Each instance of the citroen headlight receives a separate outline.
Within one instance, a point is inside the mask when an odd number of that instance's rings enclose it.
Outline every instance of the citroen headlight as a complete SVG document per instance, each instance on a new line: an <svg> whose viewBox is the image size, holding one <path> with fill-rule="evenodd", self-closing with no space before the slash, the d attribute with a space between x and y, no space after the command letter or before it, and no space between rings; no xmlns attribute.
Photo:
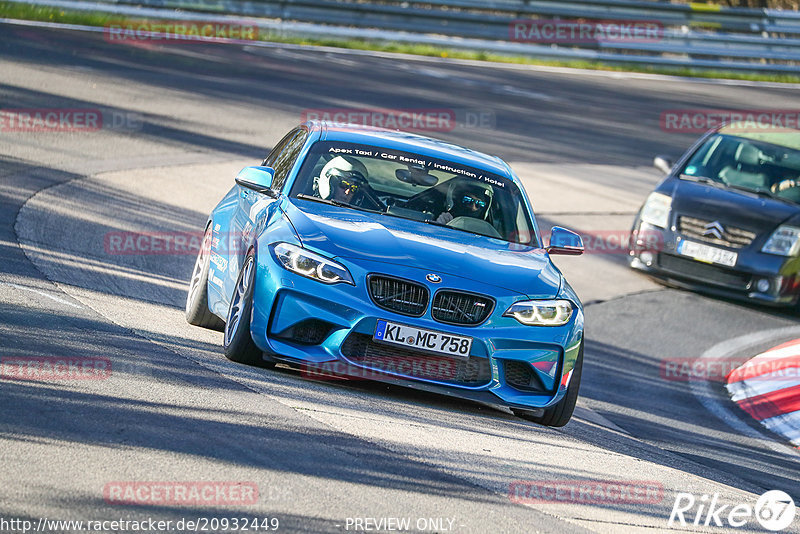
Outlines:
<svg viewBox="0 0 800 534"><path fill-rule="evenodd" d="M574 310L573 304L567 300L532 300L514 303L503 315L514 318L523 324L533 326L562 326L569 322Z"/></svg>
<svg viewBox="0 0 800 534"><path fill-rule="evenodd" d="M800 228L791 226L781 226L776 229L762 248L762 252L772 254L784 256L792 256L797 255L800 250Z"/></svg>
<svg viewBox="0 0 800 534"><path fill-rule="evenodd" d="M279 243L272 246L274 255L284 268L298 274L327 284L346 283L355 285L349 271L342 265L330 259L297 246L286 243Z"/></svg>
<svg viewBox="0 0 800 534"><path fill-rule="evenodd" d="M669 214L671 209L672 199L670 196L655 192L650 194L642 209L640 217L642 221L658 227L666 229L669 222Z"/></svg>

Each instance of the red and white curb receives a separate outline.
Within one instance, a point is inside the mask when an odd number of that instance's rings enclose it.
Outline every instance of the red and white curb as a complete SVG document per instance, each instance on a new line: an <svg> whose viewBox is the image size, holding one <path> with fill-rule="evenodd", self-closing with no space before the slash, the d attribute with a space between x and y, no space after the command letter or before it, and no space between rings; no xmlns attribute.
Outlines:
<svg viewBox="0 0 800 534"><path fill-rule="evenodd" d="M800 447L800 338L780 345L758 355L730 373L727 378L727 388L732 399L742 409L770 430L785 437L794 445Z"/></svg>

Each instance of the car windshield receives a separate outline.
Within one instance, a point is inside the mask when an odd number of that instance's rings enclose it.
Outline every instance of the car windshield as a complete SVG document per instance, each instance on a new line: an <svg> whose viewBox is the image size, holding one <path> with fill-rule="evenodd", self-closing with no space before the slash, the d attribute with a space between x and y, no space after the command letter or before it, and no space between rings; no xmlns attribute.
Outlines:
<svg viewBox="0 0 800 534"><path fill-rule="evenodd" d="M751 191L795 203L800 203L800 133L789 132L769 133L752 133L729 128L708 138L681 170L681 177L685 179L708 180L733 188Z"/></svg>
<svg viewBox="0 0 800 534"><path fill-rule="evenodd" d="M489 172L432 157L372 146L332 141L320 141L313 145L302 166L290 193L292 197L374 212L430 224L434 224L510 242L536 246L536 236L522 194L513 181Z"/></svg>

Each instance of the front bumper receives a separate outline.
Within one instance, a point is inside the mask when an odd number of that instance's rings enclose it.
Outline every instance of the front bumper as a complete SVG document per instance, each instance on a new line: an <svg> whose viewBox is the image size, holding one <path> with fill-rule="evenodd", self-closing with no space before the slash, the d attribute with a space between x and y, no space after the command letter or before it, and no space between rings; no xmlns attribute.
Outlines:
<svg viewBox="0 0 800 534"><path fill-rule="evenodd" d="M546 408L559 402L565 395L583 336L583 313L578 302L569 324L560 327L530 327L502 315L510 305L527 297L449 274L440 285L427 282L425 276L429 271L379 262L336 259L349 269L356 283L328 285L289 272L275 262L270 253L259 253L251 332L254 342L272 358L298 365L313 378L332 373L408 386L488 403L528 409ZM494 310L482 324L475 326L445 324L434 320L429 305L422 317L411 317L380 308L370 298L366 281L368 274L381 274L413 281L428 286L431 297L437 289L453 289L492 296L497 301ZM377 342L372 338L379 319L419 328L474 338L469 358L455 358Z"/></svg>
<svg viewBox="0 0 800 534"><path fill-rule="evenodd" d="M685 239L701 243L698 239L687 238L672 230L655 227L637 220L633 228L629 245L629 261L631 267L677 286L719 296L752 301L774 306L792 306L797 304L800 293L800 259L760 253L760 244L757 240L750 246L740 249L713 246L737 253L737 260L734 268L697 261L690 257L679 254L678 249L680 242Z"/></svg>

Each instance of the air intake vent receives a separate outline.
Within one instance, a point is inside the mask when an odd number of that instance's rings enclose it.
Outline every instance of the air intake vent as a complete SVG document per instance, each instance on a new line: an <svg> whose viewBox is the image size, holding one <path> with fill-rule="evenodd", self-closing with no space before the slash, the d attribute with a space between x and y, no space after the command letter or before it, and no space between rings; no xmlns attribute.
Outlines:
<svg viewBox="0 0 800 534"><path fill-rule="evenodd" d="M334 326L332 324L319 320L313 319L309 319L301 322L284 331L279 334L273 334L275 337L296 343L306 345L319 345L326 339L331 332Z"/></svg>
<svg viewBox="0 0 800 534"><path fill-rule="evenodd" d="M475 387L488 384L491 380L491 367L488 359L472 356L466 359L438 356L408 348L375 342L371 336L352 332L342 345L341 352L350 361L362 367L390 374L469 387Z"/></svg>
<svg viewBox="0 0 800 534"><path fill-rule="evenodd" d="M440 290L435 295L432 310L432 315L434 319L442 323L460 325L476 325L482 323L491 313L494 307L494 300L488 297L470 293L448 290Z"/></svg>
<svg viewBox="0 0 800 534"><path fill-rule="evenodd" d="M678 230L681 235L716 245L720 245L731 248L740 249L750 245L756 236L756 233L735 227L726 225L721 225L715 221L711 221L687 216L678 216Z"/></svg>
<svg viewBox="0 0 800 534"><path fill-rule="evenodd" d="M529 363L521 361L514 361L510 360L504 362L505 379L507 384L514 388L522 391L548 393L551 392L541 381Z"/></svg>
<svg viewBox="0 0 800 534"><path fill-rule="evenodd" d="M429 297L428 289L423 285L412 282L406 280L377 275L371 275L368 281L370 296L377 306L396 313L416 317L422 316L427 308Z"/></svg>
<svg viewBox="0 0 800 534"><path fill-rule="evenodd" d="M661 269L677 275L711 284L729 287L733 289L745 290L749 287L751 276L746 274L737 272L733 270L713 265L709 265L686 258L661 253L658 257L658 263Z"/></svg>

